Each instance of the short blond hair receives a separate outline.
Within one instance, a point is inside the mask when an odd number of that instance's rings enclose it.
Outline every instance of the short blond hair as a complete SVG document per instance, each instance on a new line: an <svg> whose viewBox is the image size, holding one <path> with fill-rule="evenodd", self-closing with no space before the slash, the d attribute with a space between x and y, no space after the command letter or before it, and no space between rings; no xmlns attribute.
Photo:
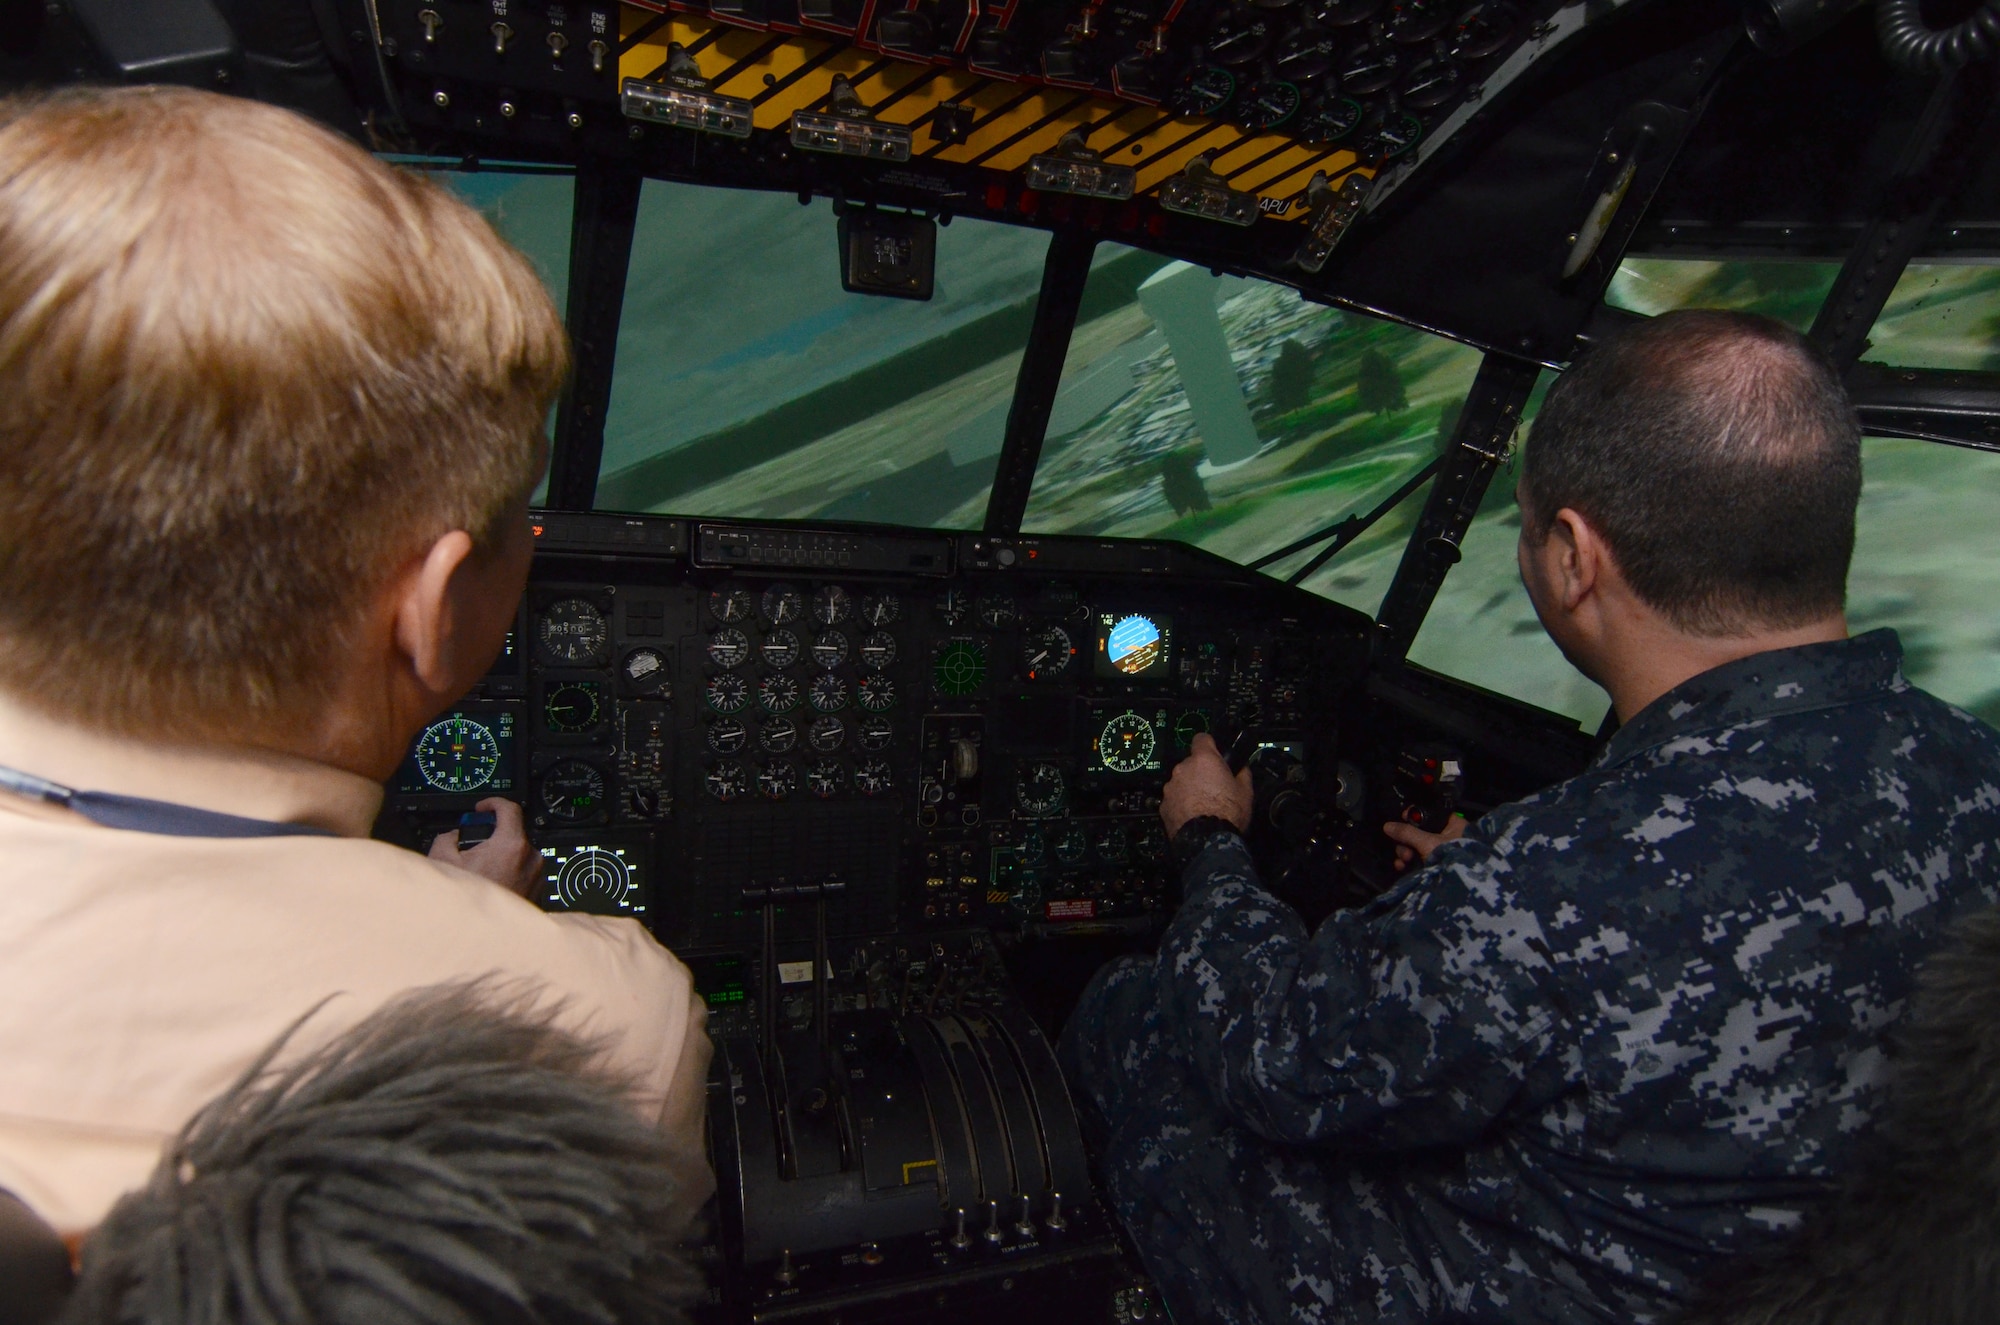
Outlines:
<svg viewBox="0 0 2000 1325"><path fill-rule="evenodd" d="M450 193L285 110L180 88L87 89L0 103L0 685L34 707L103 729L184 737L271 732L325 695L349 631L384 578L446 531L463 528L484 544L538 476L542 423L568 366L562 323L531 264Z"/></svg>

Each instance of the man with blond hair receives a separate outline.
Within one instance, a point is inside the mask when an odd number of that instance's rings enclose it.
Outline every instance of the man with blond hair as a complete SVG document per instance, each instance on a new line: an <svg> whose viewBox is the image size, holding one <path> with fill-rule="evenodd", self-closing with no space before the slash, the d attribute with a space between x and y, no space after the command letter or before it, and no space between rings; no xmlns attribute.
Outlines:
<svg viewBox="0 0 2000 1325"><path fill-rule="evenodd" d="M165 1143L284 1029L324 1002L294 1046L304 1054L408 989L487 975L533 984L570 1027L598 1039L678 1158L687 1213L711 1190L700 1138L708 1042L687 969L632 921L543 913L521 896L538 861L511 803L489 802L500 818L493 840L460 854L452 834L427 859L368 839L384 782L419 729L484 674L512 623L531 554L526 504L546 460L541 425L568 364L561 322L528 262L450 194L285 111L188 90L77 91L0 106L0 843L0 1183L66 1235L83 1232L151 1172Z"/></svg>

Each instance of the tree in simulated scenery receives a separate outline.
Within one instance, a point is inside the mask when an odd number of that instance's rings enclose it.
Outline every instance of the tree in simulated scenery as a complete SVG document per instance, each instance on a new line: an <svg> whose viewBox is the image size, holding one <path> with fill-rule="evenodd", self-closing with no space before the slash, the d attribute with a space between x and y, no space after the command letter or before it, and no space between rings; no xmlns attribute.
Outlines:
<svg viewBox="0 0 2000 1325"><path fill-rule="evenodd" d="M1400 373L1394 361L1377 349L1369 349L1359 360L1357 382L1357 406L1360 411L1378 415L1398 412L1409 406Z"/></svg>
<svg viewBox="0 0 2000 1325"><path fill-rule="evenodd" d="M1161 465L1161 476L1164 495L1177 516L1213 509L1202 479L1197 470L1198 460L1197 453L1183 450L1171 453L1164 458Z"/></svg>
<svg viewBox="0 0 2000 1325"><path fill-rule="evenodd" d="M1285 414L1300 409L1311 402L1313 390L1314 360L1312 352L1297 339L1286 339L1272 367L1268 383L1268 397L1274 413Z"/></svg>

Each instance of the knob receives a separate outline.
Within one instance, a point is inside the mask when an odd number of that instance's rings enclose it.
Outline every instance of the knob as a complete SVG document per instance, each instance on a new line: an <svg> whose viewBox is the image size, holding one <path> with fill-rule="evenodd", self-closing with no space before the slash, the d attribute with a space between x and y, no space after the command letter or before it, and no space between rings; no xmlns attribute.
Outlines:
<svg viewBox="0 0 2000 1325"><path fill-rule="evenodd" d="M989 1224L983 1234L984 1239L991 1244L998 1246L1004 1241L1004 1235L1001 1227L999 1207L997 1200L989 1200Z"/></svg>
<svg viewBox="0 0 2000 1325"><path fill-rule="evenodd" d="M507 44L514 34L514 30L504 22L495 22L490 26L490 31L494 39L494 52L496 56L504 54Z"/></svg>
<svg viewBox="0 0 2000 1325"><path fill-rule="evenodd" d="M594 39L588 43L586 48L591 57L592 71L595 75L603 72L605 59L608 53L608 45L600 39Z"/></svg>
<svg viewBox="0 0 2000 1325"><path fill-rule="evenodd" d="M1066 1229L1067 1225L1062 1212L1062 1195L1058 1190L1051 1194L1051 1206L1049 1214L1044 1222L1049 1231L1060 1233Z"/></svg>
<svg viewBox="0 0 2000 1325"><path fill-rule="evenodd" d="M1025 1240L1035 1237L1036 1231L1032 1217L1032 1208L1031 1197L1024 1193L1019 1195L1019 1216L1014 1226L1016 1234Z"/></svg>
<svg viewBox="0 0 2000 1325"><path fill-rule="evenodd" d="M798 1277L796 1270L793 1263L792 1254L789 1249L783 1249L781 1253L780 1264L774 1276L775 1280L782 1286L788 1287L795 1283Z"/></svg>
<svg viewBox="0 0 2000 1325"><path fill-rule="evenodd" d="M436 33L442 27L443 21L441 16L436 10L427 8L420 11L418 15L418 20L424 30L426 44L434 44L436 40Z"/></svg>
<svg viewBox="0 0 2000 1325"><path fill-rule="evenodd" d="M955 1210L955 1222L954 1231L949 1241L951 1246L960 1250L965 1250L971 1246L971 1239L966 1232L966 1210L961 1207Z"/></svg>
<svg viewBox="0 0 2000 1325"><path fill-rule="evenodd" d="M499 106L499 112L502 117L506 119L513 119L517 112L517 109L514 103L510 101L502 101Z"/></svg>

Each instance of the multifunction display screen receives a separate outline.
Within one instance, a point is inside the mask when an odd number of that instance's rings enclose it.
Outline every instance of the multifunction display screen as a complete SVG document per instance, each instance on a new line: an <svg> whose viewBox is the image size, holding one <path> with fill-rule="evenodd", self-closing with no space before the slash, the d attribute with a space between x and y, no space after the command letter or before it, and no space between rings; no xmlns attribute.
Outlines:
<svg viewBox="0 0 2000 1325"><path fill-rule="evenodd" d="M409 795L509 794L515 785L517 716L510 708L489 709L456 709L438 718L421 731L393 782L395 793Z"/></svg>
<svg viewBox="0 0 2000 1325"><path fill-rule="evenodd" d="M1163 616L1134 613L1103 613L1098 616L1095 653L1095 670L1100 677L1140 680L1166 680L1170 673L1172 645L1172 623Z"/></svg>

